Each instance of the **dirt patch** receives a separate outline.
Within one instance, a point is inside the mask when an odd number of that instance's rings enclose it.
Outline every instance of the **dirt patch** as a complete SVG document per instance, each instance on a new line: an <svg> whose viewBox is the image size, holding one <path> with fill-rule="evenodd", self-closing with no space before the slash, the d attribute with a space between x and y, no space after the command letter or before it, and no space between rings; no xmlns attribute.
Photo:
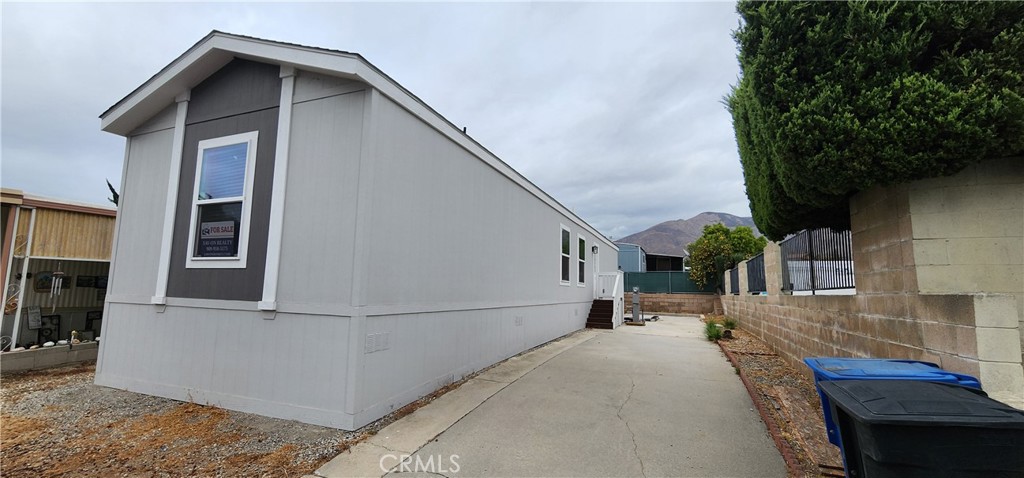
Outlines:
<svg viewBox="0 0 1024 478"><path fill-rule="evenodd" d="M166 477L193 476L296 477L311 473L342 452L377 433L381 429L461 385L486 369L464 377L355 431L346 431L260 416L93 385L95 364L85 364L19 374L4 374L0 382L0 476L56 477L61 476L90 477L125 476L138 477Z"/></svg>
<svg viewBox="0 0 1024 478"><path fill-rule="evenodd" d="M363 430L352 432L259 416L106 388L93 385L94 365L74 366L15 375L4 375L0 384L0 475L15 477L22 476L45 477L69 476L88 477L133 476L143 477L219 476L295 477L311 472L381 425L377 422Z"/></svg>
<svg viewBox="0 0 1024 478"><path fill-rule="evenodd" d="M756 391L757 397L766 413L799 464L800 476L811 477L844 477L840 451L837 447L827 442L820 402L813 380L778 356L769 345L755 336L739 329L734 329L732 339L721 339L718 344L731 355L737 367ZM724 318L720 316L709 316L704 319L722 323Z"/></svg>

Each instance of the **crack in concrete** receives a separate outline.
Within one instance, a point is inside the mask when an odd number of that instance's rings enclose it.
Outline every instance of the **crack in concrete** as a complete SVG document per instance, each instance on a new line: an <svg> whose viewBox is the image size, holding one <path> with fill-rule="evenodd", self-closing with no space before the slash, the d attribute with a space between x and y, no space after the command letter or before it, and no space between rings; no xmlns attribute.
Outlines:
<svg viewBox="0 0 1024 478"><path fill-rule="evenodd" d="M390 447L380 443L370 442L368 440L367 445L377 446L384 449L394 453L407 454L407 452L390 448Z"/></svg>
<svg viewBox="0 0 1024 478"><path fill-rule="evenodd" d="M425 471L419 470L421 471L401 472L388 472L390 473L384 476L400 476L403 474L412 474L421 475L423 474L431 476L439 476L445 478L451 478L441 473L430 471Z"/></svg>
<svg viewBox="0 0 1024 478"><path fill-rule="evenodd" d="M646 478L645 464L639 454L635 434L631 428L628 421L621 414L622 410L631 398L632 395L635 389L635 382L632 377L630 377L631 383L631 388L624 401L617 410L617 416L626 426L628 431L630 432L634 448L634 454L639 462L641 467L641 474Z"/></svg>

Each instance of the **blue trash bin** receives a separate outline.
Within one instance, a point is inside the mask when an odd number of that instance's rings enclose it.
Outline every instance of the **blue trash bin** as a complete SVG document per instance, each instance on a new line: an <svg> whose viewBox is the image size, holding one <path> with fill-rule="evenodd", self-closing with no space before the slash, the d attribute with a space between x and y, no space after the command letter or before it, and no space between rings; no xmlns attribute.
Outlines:
<svg viewBox="0 0 1024 478"><path fill-rule="evenodd" d="M832 408L829 399L820 386L820 382L847 380L913 380L951 384L981 390L981 384L977 378L944 370L934 363L920 361L897 359L877 359L826 357L806 357L803 362L814 372L815 385L820 398L829 442L842 448L840 435L831 412Z"/></svg>

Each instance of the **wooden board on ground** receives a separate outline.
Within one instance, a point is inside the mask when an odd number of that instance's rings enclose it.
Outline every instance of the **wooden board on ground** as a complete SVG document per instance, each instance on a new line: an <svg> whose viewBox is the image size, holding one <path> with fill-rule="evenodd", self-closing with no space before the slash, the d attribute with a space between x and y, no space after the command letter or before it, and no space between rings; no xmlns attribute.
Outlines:
<svg viewBox="0 0 1024 478"><path fill-rule="evenodd" d="M818 465L821 476L836 477L844 477L842 458L838 448L827 441L827 436L822 417L816 408L805 397L800 390L793 387L775 385L770 387L769 392L779 407L779 411L791 425L790 429L794 431L797 439L802 447Z"/></svg>

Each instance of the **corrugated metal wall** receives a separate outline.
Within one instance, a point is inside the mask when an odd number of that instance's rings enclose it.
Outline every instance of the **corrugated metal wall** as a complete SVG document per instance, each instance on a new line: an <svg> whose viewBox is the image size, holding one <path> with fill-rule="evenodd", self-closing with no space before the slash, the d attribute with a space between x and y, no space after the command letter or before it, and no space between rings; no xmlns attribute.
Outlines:
<svg viewBox="0 0 1024 478"><path fill-rule="evenodd" d="M77 287L77 279L82 276L107 278L109 267L109 262L97 262L63 261L43 259L32 259L29 264L29 271L32 275L27 284L23 306L38 305L44 309L44 313L49 311L55 304L57 308L103 307L103 296L96 293L106 290L95 287ZM40 292L36 290L37 282L42 273L52 272L58 269L59 263L59 269L65 273L65 285L59 296L51 297L48 288ZM16 273L21 271L21 259L16 259L17 266L13 268Z"/></svg>
<svg viewBox="0 0 1024 478"><path fill-rule="evenodd" d="M115 217L60 210L37 208L36 220L31 256L110 260ZM27 219L29 215L23 212L20 218Z"/></svg>

